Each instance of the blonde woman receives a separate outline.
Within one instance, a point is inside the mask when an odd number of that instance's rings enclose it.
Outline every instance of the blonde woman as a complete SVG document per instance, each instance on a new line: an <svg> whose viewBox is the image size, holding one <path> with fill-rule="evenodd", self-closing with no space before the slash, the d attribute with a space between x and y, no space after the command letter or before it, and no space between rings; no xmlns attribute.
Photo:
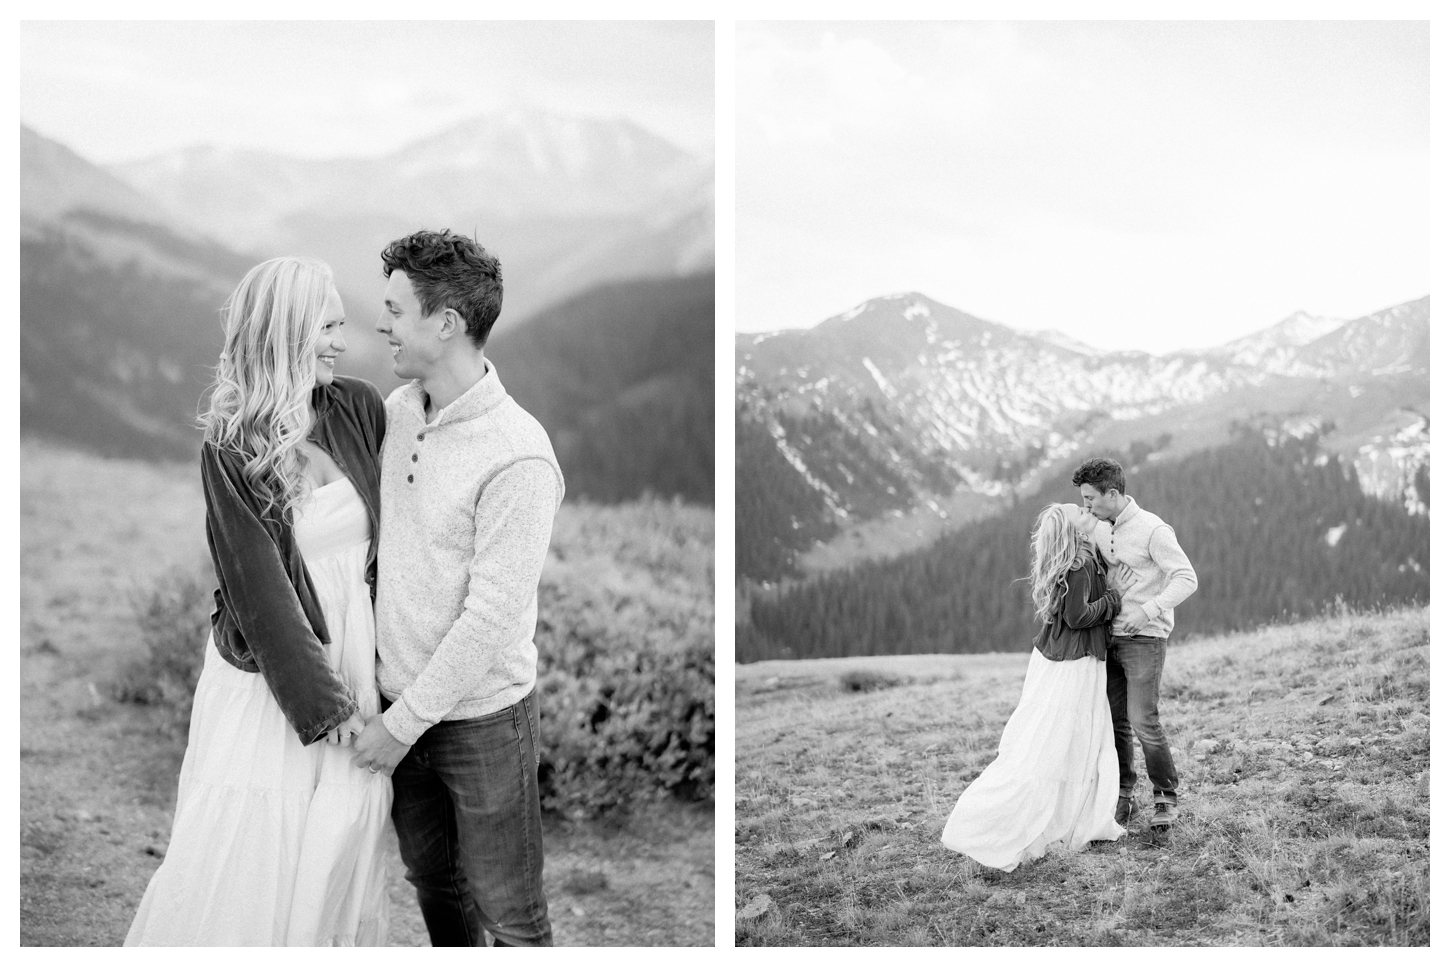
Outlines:
<svg viewBox="0 0 1450 967"><path fill-rule="evenodd" d="M242 280L223 310L224 343L207 409L202 457L207 533L218 584L202 674L197 685L168 853L145 891L126 945L383 945L388 931L383 843L392 796L388 775L352 767L348 745L378 708L372 599L378 531L379 459L386 414L378 389L365 381L334 375L335 360L345 349L343 307L326 264L309 258L278 258L256 266Z"/></svg>
<svg viewBox="0 0 1450 967"><path fill-rule="evenodd" d="M1105 570L1090 537L1096 519L1074 504L1053 504L1041 511L1032 536L1032 598L1042 627L1034 643L1019 704L1006 725L995 760L963 791L943 830L942 843L984 865L1010 872L1023 861L1041 858L1052 843L1078 849L1095 840L1117 840L1126 831L1113 820L1118 788L1118 768L1106 688L1106 642L1109 623L1121 606L1118 591L1108 589Z"/></svg>

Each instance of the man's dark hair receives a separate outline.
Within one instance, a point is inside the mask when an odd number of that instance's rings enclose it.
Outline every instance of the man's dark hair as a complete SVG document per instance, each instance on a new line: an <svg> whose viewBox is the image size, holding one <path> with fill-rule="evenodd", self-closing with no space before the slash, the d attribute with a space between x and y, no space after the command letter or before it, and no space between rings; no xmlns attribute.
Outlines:
<svg viewBox="0 0 1450 967"><path fill-rule="evenodd" d="M389 243L381 254L386 278L399 269L406 273L426 318L445 308L454 309L465 320L467 334L476 348L482 348L501 310L503 290L500 261L473 239L445 229L440 232L424 230Z"/></svg>
<svg viewBox="0 0 1450 967"><path fill-rule="evenodd" d="M1073 486L1080 486L1085 483L1090 485L1105 495L1109 490L1116 490L1121 494L1126 495L1126 481L1123 468L1117 461L1107 458L1092 458L1082 463L1074 473L1072 479Z"/></svg>

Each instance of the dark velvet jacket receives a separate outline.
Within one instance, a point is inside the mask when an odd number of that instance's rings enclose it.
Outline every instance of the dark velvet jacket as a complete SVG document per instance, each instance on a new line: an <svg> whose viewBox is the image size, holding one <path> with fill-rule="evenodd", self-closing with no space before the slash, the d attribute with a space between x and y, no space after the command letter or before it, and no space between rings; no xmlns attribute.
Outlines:
<svg viewBox="0 0 1450 967"><path fill-rule="evenodd" d="M262 503L245 481L242 458L204 442L201 463L206 509L206 532L218 582L212 619L213 638L222 657L240 670L261 673L291 726L306 746L347 720L359 705L330 665L327 646L330 640L313 584L293 535L292 526L276 506L262 514ZM339 376L313 390L312 402L317 418L309 440L331 455L368 507L372 535L367 558L367 580L375 596L379 517L380 451L387 423L379 389L364 380Z"/></svg>
<svg viewBox="0 0 1450 967"><path fill-rule="evenodd" d="M1083 565L1068 571L1066 593L1051 621L1044 624L1033 645L1048 659L1056 661L1073 660L1090 655L1105 661L1110 623L1121 608L1121 599L1118 591L1108 588L1106 571L1098 554L1094 550Z"/></svg>

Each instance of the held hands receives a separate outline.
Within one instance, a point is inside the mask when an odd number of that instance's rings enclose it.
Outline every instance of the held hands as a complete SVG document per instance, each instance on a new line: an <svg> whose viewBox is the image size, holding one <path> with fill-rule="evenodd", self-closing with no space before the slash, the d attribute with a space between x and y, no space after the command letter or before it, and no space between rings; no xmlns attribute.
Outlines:
<svg viewBox="0 0 1450 967"><path fill-rule="evenodd" d="M366 724L359 712L354 712L347 720L336 728L325 733L324 741L328 744L339 745L348 745L352 744L354 737L363 733Z"/></svg>
<svg viewBox="0 0 1450 967"><path fill-rule="evenodd" d="M351 761L354 766L367 769L372 772L390 776L410 747L394 738L383 722L382 714L378 714L369 719L361 733L353 742L354 754Z"/></svg>

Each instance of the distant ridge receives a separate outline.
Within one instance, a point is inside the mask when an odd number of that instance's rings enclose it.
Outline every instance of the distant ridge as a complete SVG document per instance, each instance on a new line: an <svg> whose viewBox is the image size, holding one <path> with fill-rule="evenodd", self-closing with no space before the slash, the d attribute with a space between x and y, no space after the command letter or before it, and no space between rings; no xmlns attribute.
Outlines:
<svg viewBox="0 0 1450 967"><path fill-rule="evenodd" d="M77 210L85 209L139 221L157 221L156 204L121 180L86 161L65 145L47 138L22 123L20 127L19 161L20 167L20 205L23 219L55 219Z"/></svg>
<svg viewBox="0 0 1450 967"><path fill-rule="evenodd" d="M713 162L678 147L629 120L579 117L538 110L510 110L468 119L384 155L323 160L301 159L268 152L197 146L108 167L110 172L157 202L171 217L234 247L263 256L304 251L331 263L342 287L373 306L383 290L377 254L389 240L422 229L451 229L476 237L504 262L506 297L498 329L507 329L543 308L600 282L641 277L683 276L713 269Z"/></svg>

